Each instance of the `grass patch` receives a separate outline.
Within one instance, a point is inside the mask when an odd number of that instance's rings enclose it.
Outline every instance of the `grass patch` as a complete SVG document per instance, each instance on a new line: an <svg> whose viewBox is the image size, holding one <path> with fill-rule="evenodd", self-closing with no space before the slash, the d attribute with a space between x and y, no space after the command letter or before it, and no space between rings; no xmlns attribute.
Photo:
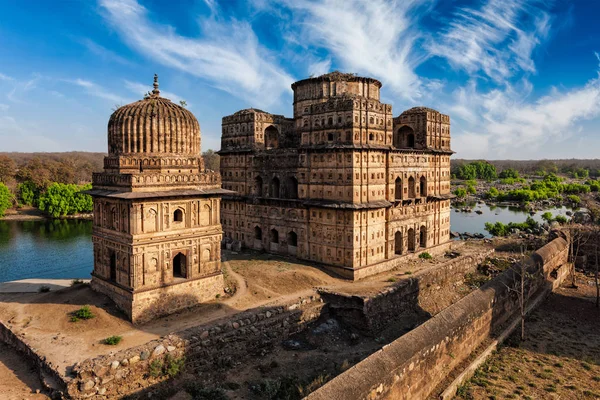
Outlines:
<svg viewBox="0 0 600 400"><path fill-rule="evenodd" d="M434 259L433 258L430 253L426 252L422 252L424 253L420 253L418 257L421 259L428 260Z"/></svg>
<svg viewBox="0 0 600 400"><path fill-rule="evenodd" d="M90 306L88 305L84 305L84 306L77 310L71 313L71 316L70 321L73 322L77 322L80 320L87 320L91 319L95 317L91 310Z"/></svg>
<svg viewBox="0 0 600 400"><path fill-rule="evenodd" d="M390 282L392 283L397 281L398 280L394 277L391 277L387 279L386 282Z"/></svg>
<svg viewBox="0 0 600 400"><path fill-rule="evenodd" d="M113 335L102 340L102 343L106 345L118 345L122 340L122 336Z"/></svg>
<svg viewBox="0 0 600 400"><path fill-rule="evenodd" d="M46 285L43 285L39 287L38 290L39 293L46 293L51 291L50 287Z"/></svg>
<svg viewBox="0 0 600 400"><path fill-rule="evenodd" d="M71 286L75 286L77 285L84 284L84 281L80 279L73 279L71 283Z"/></svg>
<svg viewBox="0 0 600 400"><path fill-rule="evenodd" d="M149 375L154 378L158 378L162 375L164 363L162 359L155 359L150 363L149 368Z"/></svg>

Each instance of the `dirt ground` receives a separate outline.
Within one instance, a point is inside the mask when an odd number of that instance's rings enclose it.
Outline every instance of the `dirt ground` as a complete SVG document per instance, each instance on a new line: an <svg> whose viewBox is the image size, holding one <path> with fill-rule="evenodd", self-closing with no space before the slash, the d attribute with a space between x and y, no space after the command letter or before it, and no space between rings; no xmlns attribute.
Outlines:
<svg viewBox="0 0 600 400"><path fill-rule="evenodd" d="M36 393L36 391L42 391L42 386L37 373L22 357L19 353L2 343L0 343L0 398L4 400L21 400L25 399L36 400L50 399L42 393Z"/></svg>
<svg viewBox="0 0 600 400"><path fill-rule="evenodd" d="M61 373L68 374L72 366L82 360L139 345L165 335L231 315L244 310L269 304L274 305L312 294L318 286L341 292L367 294L382 290L402 280L411 278L413 274L448 260L443 255L430 260L416 260L405 264L400 268L355 283L340 278L326 271L296 260L257 253L236 254L227 252L223 263L226 285L236 292L230 296L225 294L217 300L140 326L132 326L108 298L92 291L88 285L78 285L55 292L41 293L12 293L0 294L0 319L57 367ZM323 352L315 358L314 353L306 362L307 377L323 365L328 375L340 373L333 364L353 364L382 345L382 341L350 339L352 333L337 326L329 342L319 333L314 338L303 339L309 348L320 348ZM71 322L70 315L84 305L89 305L95 318ZM289 359L289 366L282 361L280 371L295 371L303 359L304 349ZM252 365L247 372L236 370L236 374L245 374L244 382L260 378ZM122 336L123 340L116 346L103 345L101 340L114 335ZM258 359L264 358L269 365L280 358L276 351L273 355L261 355ZM461 252L477 251L479 244L468 244ZM283 353L288 354L289 350L280 349ZM322 343L330 343L325 347L320 347ZM314 339L315 344L309 344Z"/></svg>
<svg viewBox="0 0 600 400"><path fill-rule="evenodd" d="M481 367L477 370L473 378L465 385L459 388L456 399L497 399L512 398L535 399L600 399L600 311L595 306L596 289L592 278L577 273L578 288L574 290L566 284L550 296L526 321L526 341L520 341L519 333L513 334L505 344Z"/></svg>

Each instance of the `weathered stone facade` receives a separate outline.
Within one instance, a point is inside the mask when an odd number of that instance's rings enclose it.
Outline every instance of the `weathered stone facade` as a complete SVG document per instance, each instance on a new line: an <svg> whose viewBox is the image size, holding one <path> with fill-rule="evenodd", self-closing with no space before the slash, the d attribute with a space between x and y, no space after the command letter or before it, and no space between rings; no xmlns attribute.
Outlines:
<svg viewBox="0 0 600 400"><path fill-rule="evenodd" d="M142 322L215 297L223 288L220 248L222 233L220 222L220 195L227 192L221 189L219 174L205 170L200 153L200 126L191 112L167 99L161 97L155 76L155 89L147 98L120 108L113 113L108 124L108 139L109 153L104 162L104 172L93 174L93 189L89 192L94 198L93 238L94 254L93 288L108 295L135 322Z"/></svg>
<svg viewBox="0 0 600 400"><path fill-rule="evenodd" d="M391 105L380 103L381 83L375 79L334 72L294 83L294 118L290 119L255 109L242 110L222 119L221 172L224 189L234 190L236 195L224 197L221 219L225 235L232 240L239 241L246 247L282 254L288 254L327 265L346 277L355 278L355 271L383 263L400 256L449 242L450 197L450 117L428 108L415 107L393 118Z"/></svg>

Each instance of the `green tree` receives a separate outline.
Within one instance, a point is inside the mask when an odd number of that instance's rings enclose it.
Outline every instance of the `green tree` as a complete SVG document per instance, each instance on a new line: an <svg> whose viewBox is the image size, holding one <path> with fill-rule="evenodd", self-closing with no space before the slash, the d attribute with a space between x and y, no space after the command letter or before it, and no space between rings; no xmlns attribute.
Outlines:
<svg viewBox="0 0 600 400"><path fill-rule="evenodd" d="M463 198L467 195L467 191L464 188L460 187L453 192L455 196L459 198Z"/></svg>
<svg viewBox="0 0 600 400"><path fill-rule="evenodd" d="M551 212L547 211L548 212L543 213L541 217L542 217L542 219L549 223L551 223L553 220L553 216Z"/></svg>
<svg viewBox="0 0 600 400"><path fill-rule="evenodd" d="M519 178L519 174L518 171L512 168L506 168L499 174L499 178L503 179L508 178L518 179Z"/></svg>
<svg viewBox="0 0 600 400"><path fill-rule="evenodd" d="M0 155L0 182L5 183L3 184L9 185L13 184L15 180L16 164L13 159L5 155Z"/></svg>
<svg viewBox="0 0 600 400"><path fill-rule="evenodd" d="M22 203L31 206L37 206L39 197L39 193L40 191L38 187L31 181L26 181L18 185L18 195Z"/></svg>
<svg viewBox="0 0 600 400"><path fill-rule="evenodd" d="M79 192L91 188L91 185L78 186L73 184L52 183L48 188L40 197L39 202L39 208L53 217L58 217L81 212L91 212L93 208L91 196Z"/></svg>
<svg viewBox="0 0 600 400"><path fill-rule="evenodd" d="M10 208L12 205L14 196L13 195L5 184L0 182L0 218L4 217L6 209Z"/></svg>

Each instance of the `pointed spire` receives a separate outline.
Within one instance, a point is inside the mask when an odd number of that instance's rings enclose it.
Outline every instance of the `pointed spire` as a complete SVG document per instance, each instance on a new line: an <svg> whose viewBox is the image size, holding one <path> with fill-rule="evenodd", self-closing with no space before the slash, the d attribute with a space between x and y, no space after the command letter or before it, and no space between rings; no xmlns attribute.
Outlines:
<svg viewBox="0 0 600 400"><path fill-rule="evenodd" d="M152 94L158 96L160 95L158 79L158 75L156 74L154 74L154 81L153 85L154 89L153 88Z"/></svg>

